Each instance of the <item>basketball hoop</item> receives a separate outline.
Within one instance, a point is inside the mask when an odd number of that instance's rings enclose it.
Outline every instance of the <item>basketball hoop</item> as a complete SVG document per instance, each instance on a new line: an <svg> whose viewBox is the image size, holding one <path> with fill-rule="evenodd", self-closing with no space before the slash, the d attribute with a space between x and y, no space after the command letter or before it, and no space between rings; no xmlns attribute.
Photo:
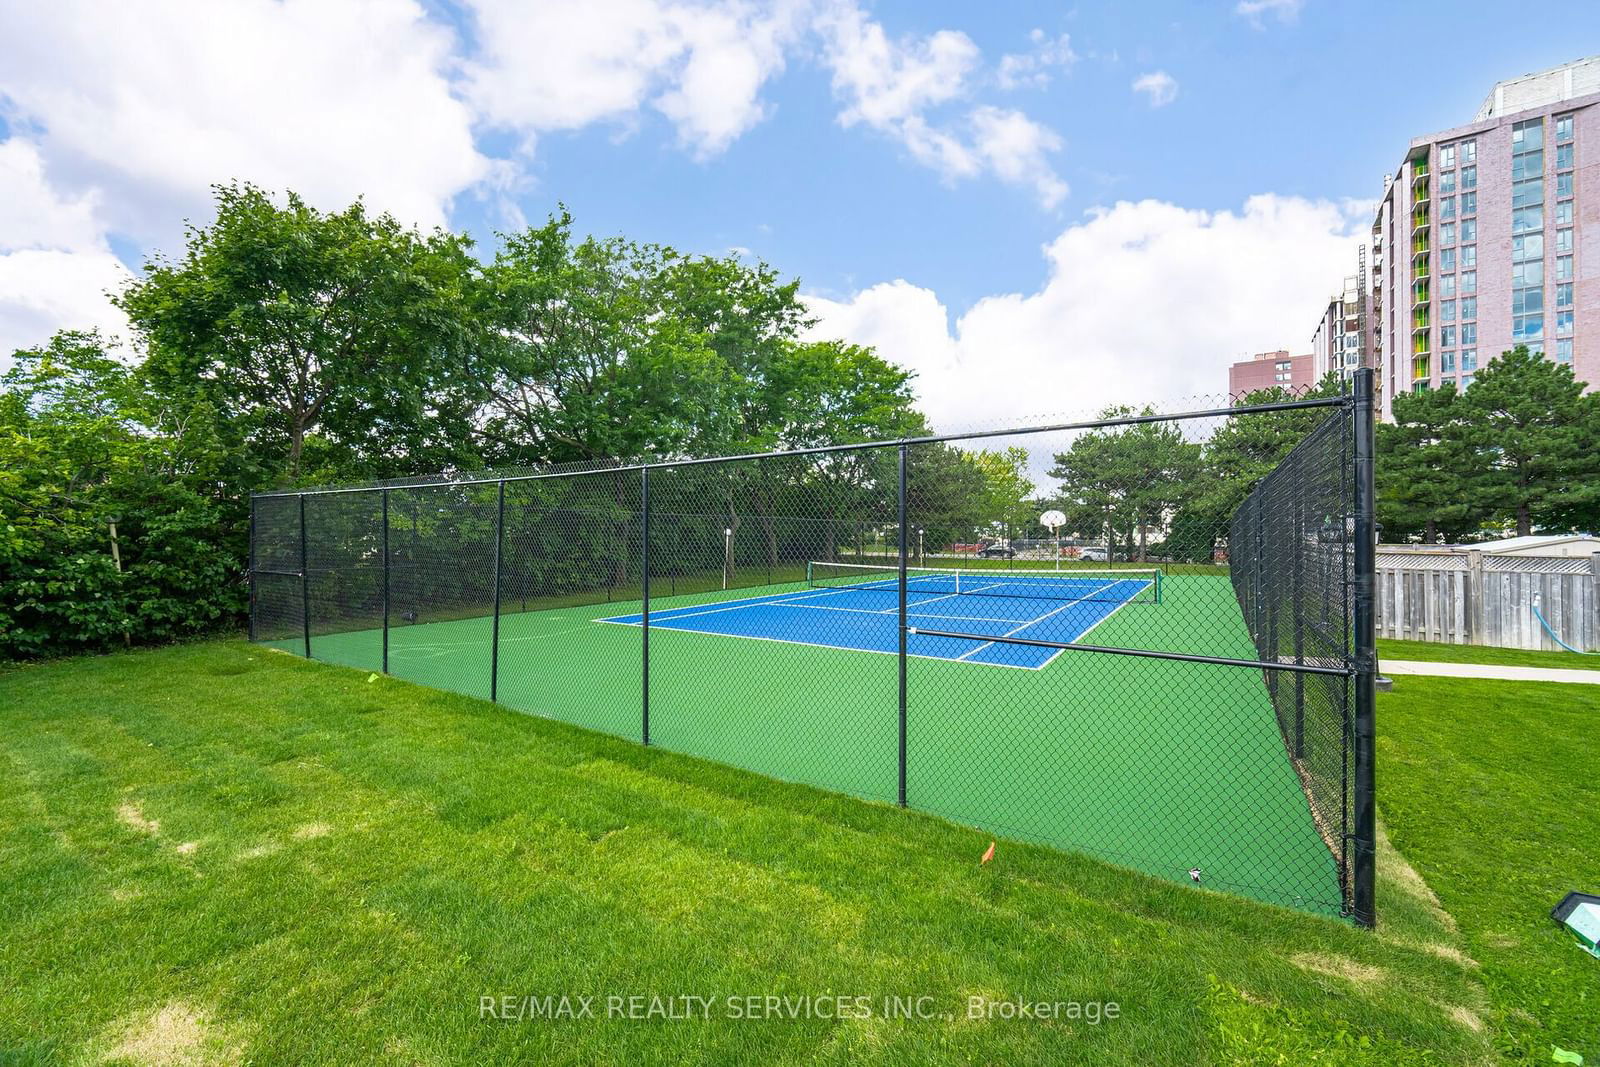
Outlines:
<svg viewBox="0 0 1600 1067"><path fill-rule="evenodd" d="M1059 530L1066 523L1066 518L1063 513L1057 510L1050 510L1043 513L1040 517L1040 524L1051 529L1055 542L1055 569L1059 570L1060 559L1061 555Z"/></svg>

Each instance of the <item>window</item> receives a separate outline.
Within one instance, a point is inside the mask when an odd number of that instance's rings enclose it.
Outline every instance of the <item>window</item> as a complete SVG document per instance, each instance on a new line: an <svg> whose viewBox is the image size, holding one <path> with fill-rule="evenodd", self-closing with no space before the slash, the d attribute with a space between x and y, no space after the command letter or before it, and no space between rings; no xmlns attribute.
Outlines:
<svg viewBox="0 0 1600 1067"><path fill-rule="evenodd" d="M1570 141L1573 137L1573 116L1569 114L1555 117L1554 123L1555 127L1555 138L1557 142Z"/></svg>
<svg viewBox="0 0 1600 1067"><path fill-rule="evenodd" d="M1571 225L1574 217L1573 201L1568 200L1556 203L1554 214L1554 221L1556 225Z"/></svg>
<svg viewBox="0 0 1600 1067"><path fill-rule="evenodd" d="M1442 300L1440 303L1440 322L1454 322L1456 315L1456 300Z"/></svg>
<svg viewBox="0 0 1600 1067"><path fill-rule="evenodd" d="M1559 173L1556 177L1556 191L1555 195L1559 198L1571 197L1573 194L1573 176L1572 172Z"/></svg>
<svg viewBox="0 0 1600 1067"><path fill-rule="evenodd" d="M1477 365L1476 350L1472 348L1463 348L1460 354L1460 369L1464 372L1470 372L1475 371ZM1462 384L1465 385L1465 379Z"/></svg>
<svg viewBox="0 0 1600 1067"><path fill-rule="evenodd" d="M1512 223L1512 234L1518 234L1542 229L1543 219L1543 208L1541 203L1513 210Z"/></svg>
<svg viewBox="0 0 1600 1067"><path fill-rule="evenodd" d="M1571 363L1573 350L1573 341L1569 338L1564 338L1556 340L1555 360L1560 363Z"/></svg>
<svg viewBox="0 0 1600 1067"><path fill-rule="evenodd" d="M1456 327L1452 325L1444 325L1439 328L1439 344L1441 347L1452 346L1456 343Z"/></svg>
<svg viewBox="0 0 1600 1067"><path fill-rule="evenodd" d="M1456 187L1457 176L1455 171L1451 170L1439 174L1437 181L1437 191L1442 194L1447 194L1455 191Z"/></svg>
<svg viewBox="0 0 1600 1067"><path fill-rule="evenodd" d="M1543 233L1532 233L1521 236L1512 237L1512 263L1520 263L1543 258Z"/></svg>
<svg viewBox="0 0 1600 1067"><path fill-rule="evenodd" d="M1522 314L1543 312L1543 286L1533 286L1514 290L1512 296L1512 308L1513 314Z"/></svg>
<svg viewBox="0 0 1600 1067"><path fill-rule="evenodd" d="M1555 314L1555 331L1558 336L1569 336L1573 333L1574 321L1574 310L1570 309L1558 310Z"/></svg>
<svg viewBox="0 0 1600 1067"><path fill-rule="evenodd" d="M1447 196L1440 200L1439 219L1453 219L1456 215L1456 200L1454 196Z"/></svg>
<svg viewBox="0 0 1600 1067"><path fill-rule="evenodd" d="M1531 343L1535 341L1542 341L1543 333L1543 314L1528 314L1526 315L1514 315L1512 321L1512 344Z"/></svg>
<svg viewBox="0 0 1600 1067"><path fill-rule="evenodd" d="M1471 215L1475 214L1476 208L1476 193L1472 191L1464 192L1460 195L1460 210L1462 215Z"/></svg>
<svg viewBox="0 0 1600 1067"><path fill-rule="evenodd" d="M1455 295L1456 287L1456 276L1452 274L1445 274L1440 276L1439 281L1439 295L1442 297L1450 297Z"/></svg>
<svg viewBox="0 0 1600 1067"><path fill-rule="evenodd" d="M1439 164L1441 169L1450 169L1455 167L1456 163L1456 149L1454 145L1440 147Z"/></svg>
<svg viewBox="0 0 1600 1067"><path fill-rule="evenodd" d="M1469 387L1473 379L1473 375L1469 374L1463 374L1460 379L1459 391L1464 391Z"/></svg>
<svg viewBox="0 0 1600 1067"><path fill-rule="evenodd" d="M1555 241L1555 250L1558 252L1571 252L1573 248L1573 231L1570 227L1556 230Z"/></svg>
<svg viewBox="0 0 1600 1067"><path fill-rule="evenodd" d="M1471 268L1476 266L1476 249L1475 245L1470 245L1460 248L1460 260L1462 268Z"/></svg>
<svg viewBox="0 0 1600 1067"><path fill-rule="evenodd" d="M1558 281L1570 281L1573 277L1573 257L1569 255L1557 257L1555 263L1555 276Z"/></svg>
<svg viewBox="0 0 1600 1067"><path fill-rule="evenodd" d="M1470 243L1476 241L1476 219L1466 219L1461 222L1460 227L1460 235L1462 243Z"/></svg>
<svg viewBox="0 0 1600 1067"><path fill-rule="evenodd" d="M1448 248L1439 251L1439 268L1441 272L1455 271L1456 267L1456 250L1452 248Z"/></svg>
<svg viewBox="0 0 1600 1067"><path fill-rule="evenodd" d="M1542 149L1542 120L1538 118L1515 123L1512 132L1512 153L1522 154Z"/></svg>
<svg viewBox="0 0 1600 1067"><path fill-rule="evenodd" d="M1456 353L1452 351L1447 351L1440 354L1440 369L1442 373L1454 373L1456 369Z"/></svg>
<svg viewBox="0 0 1600 1067"><path fill-rule="evenodd" d="M1467 296L1460 299L1460 318L1463 320L1468 320L1476 318L1476 296Z"/></svg>
<svg viewBox="0 0 1600 1067"><path fill-rule="evenodd" d="M1544 168L1543 151L1532 151L1513 154L1512 165L1512 180L1516 181L1542 175Z"/></svg>
<svg viewBox="0 0 1600 1067"><path fill-rule="evenodd" d="M1446 387L1455 387L1455 378L1447 376L1441 379L1441 388Z"/></svg>
<svg viewBox="0 0 1600 1067"><path fill-rule="evenodd" d="M1574 156L1574 147L1571 143L1557 146L1555 160L1555 167L1559 170L1572 169Z"/></svg>
<svg viewBox="0 0 1600 1067"><path fill-rule="evenodd" d="M1444 223L1439 228L1439 240L1441 246L1447 247L1455 244L1456 238L1456 228L1454 223Z"/></svg>
<svg viewBox="0 0 1600 1067"><path fill-rule="evenodd" d="M1460 185L1462 189L1474 189L1476 186L1476 181L1477 171L1475 166L1466 166L1460 172Z"/></svg>
<svg viewBox="0 0 1600 1067"><path fill-rule="evenodd" d="M1472 323L1462 324L1460 331L1461 341L1463 345L1476 345L1476 324Z"/></svg>
<svg viewBox="0 0 1600 1067"><path fill-rule="evenodd" d="M1538 260L1513 265L1512 275L1513 287L1542 285L1544 279L1543 262Z"/></svg>
<svg viewBox="0 0 1600 1067"><path fill-rule="evenodd" d="M1459 143L1461 162L1465 164L1470 164L1475 162L1476 156L1476 146L1475 141L1467 141Z"/></svg>
<svg viewBox="0 0 1600 1067"><path fill-rule="evenodd" d="M1569 281L1555 284L1555 304L1558 308L1563 307L1571 307L1573 303L1573 283Z"/></svg>
<svg viewBox="0 0 1600 1067"><path fill-rule="evenodd" d="M1543 178L1534 178L1527 180L1514 182L1512 188L1512 203L1513 209L1532 205L1543 204Z"/></svg>

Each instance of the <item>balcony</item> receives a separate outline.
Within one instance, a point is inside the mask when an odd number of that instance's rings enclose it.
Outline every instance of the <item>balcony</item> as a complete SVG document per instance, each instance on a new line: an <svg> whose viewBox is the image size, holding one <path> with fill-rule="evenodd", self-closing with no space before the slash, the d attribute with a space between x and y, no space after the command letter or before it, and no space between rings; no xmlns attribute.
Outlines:
<svg viewBox="0 0 1600 1067"><path fill-rule="evenodd" d="M1413 336L1413 355L1416 356L1426 357L1430 351L1429 338L1428 332L1424 331Z"/></svg>
<svg viewBox="0 0 1600 1067"><path fill-rule="evenodd" d="M1428 305L1424 304L1414 310L1412 318L1412 329L1414 333L1418 331L1427 331L1431 325L1430 313Z"/></svg>
<svg viewBox="0 0 1600 1067"><path fill-rule="evenodd" d="M1423 258L1415 263L1412 271L1412 275L1414 282L1428 279L1430 276L1431 268L1428 259Z"/></svg>
<svg viewBox="0 0 1600 1067"><path fill-rule="evenodd" d="M1413 286L1411 305L1413 309L1428 305L1430 298L1430 285L1424 280Z"/></svg>
<svg viewBox="0 0 1600 1067"><path fill-rule="evenodd" d="M1411 213L1411 228L1414 240L1418 234L1422 233L1428 229L1430 224L1430 215L1425 205Z"/></svg>

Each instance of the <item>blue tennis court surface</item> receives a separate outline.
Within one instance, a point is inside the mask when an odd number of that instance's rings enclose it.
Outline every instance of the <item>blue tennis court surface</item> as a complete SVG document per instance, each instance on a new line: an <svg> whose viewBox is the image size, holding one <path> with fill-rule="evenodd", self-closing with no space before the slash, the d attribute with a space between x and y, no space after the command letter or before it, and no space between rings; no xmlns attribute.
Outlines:
<svg viewBox="0 0 1600 1067"><path fill-rule="evenodd" d="M1114 613L1133 603L1137 610L1152 610L1159 597L1159 573L1144 571L1098 573L974 571L968 572L914 572L907 577L908 628L977 634L974 638L933 637L913 632L908 637L909 655L1012 668L1041 669L1062 650L993 642L985 638L1014 637L1064 643L1077 642ZM885 568L813 563L824 570L803 589L650 611L650 628L892 654L898 651L898 577L883 575ZM640 626L642 615L632 613L596 621Z"/></svg>

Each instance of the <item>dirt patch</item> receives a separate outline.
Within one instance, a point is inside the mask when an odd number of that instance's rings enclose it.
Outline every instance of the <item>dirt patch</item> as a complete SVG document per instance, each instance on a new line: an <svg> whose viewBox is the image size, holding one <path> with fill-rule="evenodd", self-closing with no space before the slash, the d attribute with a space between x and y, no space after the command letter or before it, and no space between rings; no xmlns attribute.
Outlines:
<svg viewBox="0 0 1600 1067"><path fill-rule="evenodd" d="M1481 1018L1472 1010L1464 1006L1455 1006L1448 1009L1449 1016L1459 1024L1476 1033L1481 1033L1484 1029L1484 1024Z"/></svg>
<svg viewBox="0 0 1600 1067"><path fill-rule="evenodd" d="M1362 987L1369 987L1385 980L1387 974L1379 967L1363 964L1349 958L1333 954L1301 953L1289 958L1291 963L1305 970L1345 980Z"/></svg>
<svg viewBox="0 0 1600 1067"><path fill-rule="evenodd" d="M224 1031L201 1010L183 1001L175 1001L125 1022L118 1029L118 1043L105 1055L104 1060L122 1060L150 1067L204 1067L242 1062L241 1053Z"/></svg>
<svg viewBox="0 0 1600 1067"><path fill-rule="evenodd" d="M1454 934L1458 929L1455 919L1443 907L1437 896L1416 869L1408 863L1398 850L1393 847L1381 827L1377 835L1377 847L1380 869L1392 888L1415 900L1424 907L1432 918Z"/></svg>
<svg viewBox="0 0 1600 1067"><path fill-rule="evenodd" d="M293 831L293 837L298 840L310 840L328 836L332 831L332 826L322 822L313 822L302 825Z"/></svg>
<svg viewBox="0 0 1600 1067"><path fill-rule="evenodd" d="M260 858L274 853L280 850L281 846L276 842L268 841L239 852L237 858L241 860L248 860Z"/></svg>
<svg viewBox="0 0 1600 1067"><path fill-rule="evenodd" d="M146 818L137 804L130 802L124 802L117 810L118 819L125 825L140 832L152 835L159 834L160 821Z"/></svg>
<svg viewBox="0 0 1600 1067"><path fill-rule="evenodd" d="M186 841L175 846L175 851L184 855L191 855L198 851L200 845L198 841Z"/></svg>

